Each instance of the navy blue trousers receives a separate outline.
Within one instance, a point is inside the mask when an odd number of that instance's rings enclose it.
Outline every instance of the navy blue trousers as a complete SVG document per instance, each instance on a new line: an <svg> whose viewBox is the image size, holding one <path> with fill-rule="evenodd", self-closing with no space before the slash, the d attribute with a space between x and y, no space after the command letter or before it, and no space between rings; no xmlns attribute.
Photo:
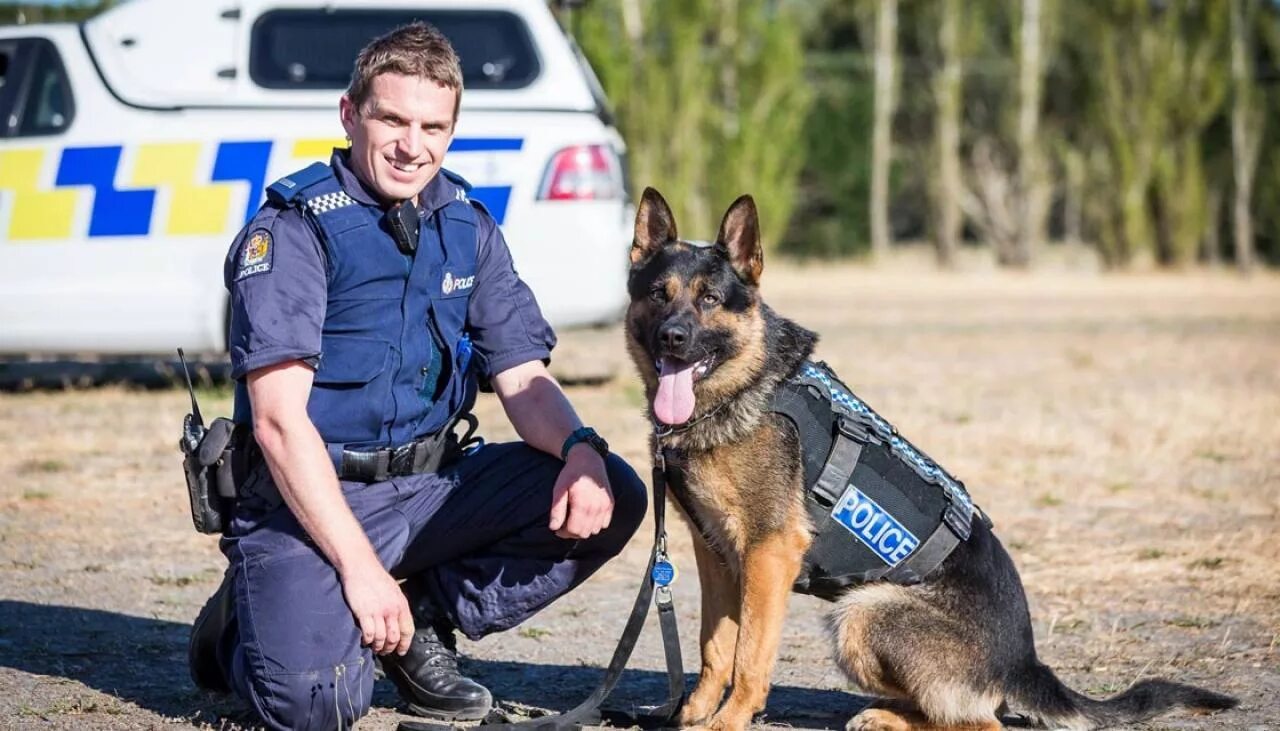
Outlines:
<svg viewBox="0 0 1280 731"><path fill-rule="evenodd" d="M414 475L371 484L342 482L342 491L384 565L395 578L414 578L436 616L444 616L472 640L513 627L569 591L622 550L641 522L647 505L645 485L625 462L611 454L606 465L616 505L609 528L589 539L577 541L558 538L547 527L553 487L563 462L521 443L491 444L433 474ZM345 729L368 711L372 698L374 661L371 651L360 644L360 630L345 600L337 572L302 530L287 507L279 507L268 471L262 464L246 479L230 534L221 545L231 565L235 616L218 650L219 661L235 693L250 703L265 724L274 729Z"/></svg>

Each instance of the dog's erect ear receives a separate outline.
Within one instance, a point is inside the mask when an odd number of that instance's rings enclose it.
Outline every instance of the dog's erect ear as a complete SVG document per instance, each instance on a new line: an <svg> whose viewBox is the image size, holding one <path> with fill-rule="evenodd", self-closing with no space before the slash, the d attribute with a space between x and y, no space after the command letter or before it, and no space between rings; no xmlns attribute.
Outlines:
<svg viewBox="0 0 1280 731"><path fill-rule="evenodd" d="M746 283L753 286L758 285L763 267L763 253L760 241L758 214L753 198L749 195L742 195L729 208L721 224L716 243L726 246L732 267Z"/></svg>
<svg viewBox="0 0 1280 731"><path fill-rule="evenodd" d="M630 254L630 258L633 265L646 261L667 243L678 239L674 217L665 199L653 187L645 187L636 217L634 239Z"/></svg>

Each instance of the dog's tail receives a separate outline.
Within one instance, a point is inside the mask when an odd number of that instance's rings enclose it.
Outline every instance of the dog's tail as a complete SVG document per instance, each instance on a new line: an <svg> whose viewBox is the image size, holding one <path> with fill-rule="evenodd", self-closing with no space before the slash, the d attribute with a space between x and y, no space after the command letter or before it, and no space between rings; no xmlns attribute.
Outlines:
<svg viewBox="0 0 1280 731"><path fill-rule="evenodd" d="M1104 700L1096 700L1072 690L1060 681L1052 670L1035 660L1028 668L1013 679L1008 690L1009 697L1039 722L1050 727L1082 731L1141 721L1178 707L1206 710L1226 710L1239 704L1236 698L1192 686L1159 679L1141 680L1117 695Z"/></svg>

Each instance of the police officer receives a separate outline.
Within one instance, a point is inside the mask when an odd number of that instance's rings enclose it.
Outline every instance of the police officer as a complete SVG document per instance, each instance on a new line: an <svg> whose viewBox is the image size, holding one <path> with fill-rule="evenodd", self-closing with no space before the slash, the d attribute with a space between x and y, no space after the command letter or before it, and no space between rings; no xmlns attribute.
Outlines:
<svg viewBox="0 0 1280 731"><path fill-rule="evenodd" d="M544 366L555 340L529 289L517 276L501 232L481 205L467 198L467 183L440 167L454 131L462 85L459 61L446 39L432 27L417 22L375 40L361 52L339 111L351 148L270 186L266 204L233 243L224 272L232 303L230 334L237 424L253 427L233 518L221 546L230 563L224 582L195 621L189 655L193 679L203 688L235 691L273 729L329 729L350 725L370 708L375 655L414 713L447 719L481 719L492 705L489 691L458 672L453 630L474 639L515 626L580 583L624 546L645 513L645 491L639 479L576 414ZM458 448L445 436L474 398L478 376L490 383L523 442Z"/></svg>

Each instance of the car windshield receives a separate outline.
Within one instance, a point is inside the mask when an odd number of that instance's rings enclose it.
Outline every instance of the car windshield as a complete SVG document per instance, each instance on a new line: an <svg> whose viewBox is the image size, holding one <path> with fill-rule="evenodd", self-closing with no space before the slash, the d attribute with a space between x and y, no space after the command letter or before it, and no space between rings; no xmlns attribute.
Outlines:
<svg viewBox="0 0 1280 731"><path fill-rule="evenodd" d="M263 15L253 27L250 75L258 85L269 88L322 89L345 89L349 83L354 60L359 50L371 39L401 25L420 19L433 25L449 38L461 60L464 85L467 89L514 89L529 85L538 76L539 62L528 30L520 17L505 11L362 11L277 10Z"/></svg>

